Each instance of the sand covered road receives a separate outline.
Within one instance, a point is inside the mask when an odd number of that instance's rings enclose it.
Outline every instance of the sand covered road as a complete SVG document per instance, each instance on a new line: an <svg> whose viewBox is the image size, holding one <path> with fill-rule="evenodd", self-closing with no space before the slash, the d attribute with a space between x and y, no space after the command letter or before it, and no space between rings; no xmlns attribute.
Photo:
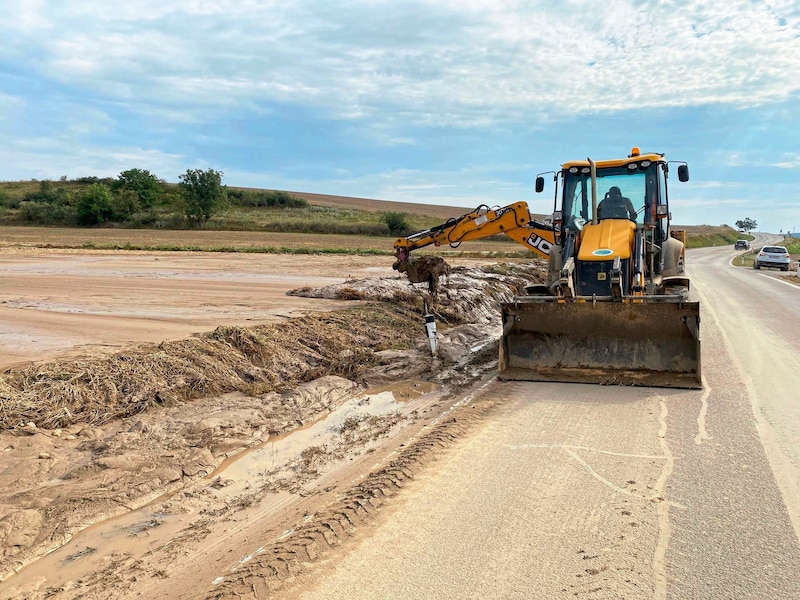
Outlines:
<svg viewBox="0 0 800 600"><path fill-rule="evenodd" d="M134 343L181 339L223 325L256 325L311 311L331 310L341 302L322 299L288 298L286 291L306 286L315 287L367 276L396 276L391 267L391 258L383 256L300 255L181 252L58 251L5 248L0 255L0 368L4 369L33 361L106 352Z"/></svg>

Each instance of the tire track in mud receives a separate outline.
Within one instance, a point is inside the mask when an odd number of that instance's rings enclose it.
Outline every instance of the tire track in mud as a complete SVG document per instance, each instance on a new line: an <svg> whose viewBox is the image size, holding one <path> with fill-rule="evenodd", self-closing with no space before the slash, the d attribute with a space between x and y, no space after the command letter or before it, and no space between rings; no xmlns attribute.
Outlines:
<svg viewBox="0 0 800 600"><path fill-rule="evenodd" d="M346 541L362 533L416 475L460 439L481 425L497 408L497 400L479 399L451 411L417 439L403 449L388 464L369 473L364 480L348 488L340 498L267 546L259 548L239 561L238 565L212 582L213 589L204 597L208 600L220 600L231 597L244 598L262 598L270 596L318 561L328 557Z"/></svg>

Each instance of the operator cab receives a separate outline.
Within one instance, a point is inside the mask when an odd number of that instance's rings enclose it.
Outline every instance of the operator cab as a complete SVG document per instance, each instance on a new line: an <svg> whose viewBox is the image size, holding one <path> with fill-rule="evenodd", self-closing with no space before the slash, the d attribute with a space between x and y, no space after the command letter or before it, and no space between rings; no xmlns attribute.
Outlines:
<svg viewBox="0 0 800 600"><path fill-rule="evenodd" d="M561 179L561 207L557 196L553 220L560 224L562 237L569 232L579 233L586 224L606 220L631 220L638 227L653 231L653 242L658 243L666 239L669 229L669 213L667 197L667 179L669 168L662 155L653 153L641 154L638 148L633 148L627 159L600 161L596 163L597 206L592 205L592 170L588 161L576 161L564 164L554 178ZM689 177L687 164L679 164L678 177L681 182L688 181ZM541 192L544 187L544 179L541 175L536 178L536 191Z"/></svg>
<svg viewBox="0 0 800 600"><path fill-rule="evenodd" d="M597 161L576 161L565 163L558 172L553 172L556 183L554 222L556 246L560 249L560 260L551 260L549 280L564 282L562 268L574 273L574 293L580 296L610 296L621 298L623 294L654 293L658 286L654 276L682 274L683 244L670 238L667 184L669 166L662 154L652 153L641 154L638 148L633 148L628 158ZM682 162L678 168L678 180L688 181L688 166ZM540 174L536 181L536 192L543 190L544 180ZM564 295L573 294L571 290L561 289Z"/></svg>
<svg viewBox="0 0 800 600"><path fill-rule="evenodd" d="M563 171L563 221L566 228L576 230L576 220L580 219L585 223L610 219L628 219L640 225L655 224L656 208L659 204L666 204L662 192L665 186L660 180L663 176L658 167L658 163L648 160L618 166L602 167L596 168L597 187L597 206L593 208L591 170L589 166L568 166Z"/></svg>

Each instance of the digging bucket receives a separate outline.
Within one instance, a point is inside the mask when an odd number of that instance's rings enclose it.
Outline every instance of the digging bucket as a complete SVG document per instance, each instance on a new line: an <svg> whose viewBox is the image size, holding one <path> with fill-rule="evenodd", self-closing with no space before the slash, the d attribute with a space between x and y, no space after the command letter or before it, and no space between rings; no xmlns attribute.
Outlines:
<svg viewBox="0 0 800 600"><path fill-rule="evenodd" d="M501 306L504 328L499 357L499 379L505 380L546 381L627 385L679 388L702 388L699 331L699 303L654 296L642 301L580 300L565 303L546 297L522 297Z"/></svg>

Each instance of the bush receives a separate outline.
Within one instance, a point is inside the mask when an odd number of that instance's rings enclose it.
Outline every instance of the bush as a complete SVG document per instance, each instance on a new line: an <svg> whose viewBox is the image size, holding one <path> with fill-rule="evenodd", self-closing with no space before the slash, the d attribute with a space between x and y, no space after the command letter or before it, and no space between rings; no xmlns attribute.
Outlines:
<svg viewBox="0 0 800 600"><path fill-rule="evenodd" d="M157 215L152 211L141 211L132 213L127 220L127 226L134 228L139 228L152 227L156 226L157 220Z"/></svg>
<svg viewBox="0 0 800 600"><path fill-rule="evenodd" d="M179 230L187 228L189 223L184 215L180 214L172 214L160 218L154 221L153 225L156 229Z"/></svg>
<svg viewBox="0 0 800 600"><path fill-rule="evenodd" d="M77 216L79 224L88 225L101 224L112 219L114 213L113 198L110 189L104 183L94 183L84 190L78 201L77 208Z"/></svg>
<svg viewBox="0 0 800 600"><path fill-rule="evenodd" d="M20 218L25 222L43 225L74 225L77 221L74 208L68 206L38 202L22 201L19 206Z"/></svg>
<svg viewBox="0 0 800 600"><path fill-rule="evenodd" d="M102 183L108 186L110 186L114 183L114 179L109 177L105 178L99 178L95 176L88 176L74 179L73 182L78 183L85 184L89 184Z"/></svg>
<svg viewBox="0 0 800 600"><path fill-rule="evenodd" d="M402 212L394 212L390 211L384 213L383 220L389 229L390 233L396 235L402 235L408 232L410 226L407 220L407 214Z"/></svg>
<svg viewBox="0 0 800 600"><path fill-rule="evenodd" d="M112 211L112 215L111 219L118 221L122 221L127 220L140 209L140 203L138 195L134 191L126 189L121 189L113 194L111 202Z"/></svg>
<svg viewBox="0 0 800 600"><path fill-rule="evenodd" d="M37 191L28 193L24 196L24 200L30 202L34 202L55 203L58 199L58 193L51 181L47 180L40 181L40 189Z"/></svg>
<svg viewBox="0 0 800 600"><path fill-rule="evenodd" d="M308 206L308 202L304 199L295 197L287 192L281 191L272 191L254 192L243 190L227 190L227 194L232 204L245 207L282 208L300 208Z"/></svg>

